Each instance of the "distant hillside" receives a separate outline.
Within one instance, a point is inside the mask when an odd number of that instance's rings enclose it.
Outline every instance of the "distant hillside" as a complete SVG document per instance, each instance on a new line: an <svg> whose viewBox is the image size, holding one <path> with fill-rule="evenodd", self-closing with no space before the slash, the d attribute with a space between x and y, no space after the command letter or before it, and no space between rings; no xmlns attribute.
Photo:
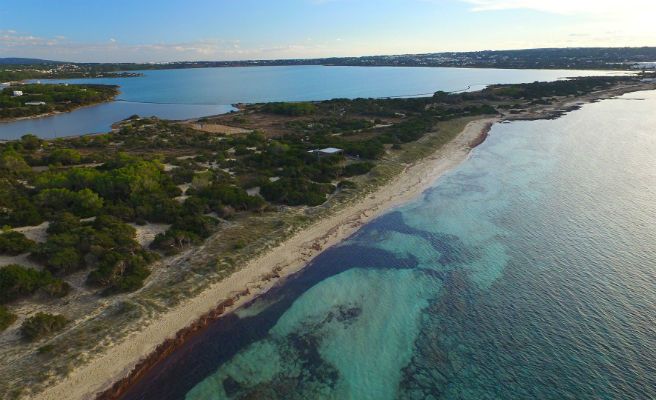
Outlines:
<svg viewBox="0 0 656 400"><path fill-rule="evenodd" d="M338 66L390 66L421 67L460 67L530 69L627 69L635 67L637 64L656 61L656 47L632 48L553 48L464 52L450 52L419 54L388 55L307 59L254 60L232 61L197 61L144 64L121 63L115 64L79 64L100 71L120 71L162 69L255 66L325 65Z"/></svg>
<svg viewBox="0 0 656 400"><path fill-rule="evenodd" d="M0 65L27 65L50 64L63 64L63 62L57 61L39 59L29 58L0 58Z"/></svg>
<svg viewBox="0 0 656 400"><path fill-rule="evenodd" d="M155 63L72 63L26 58L0 58L0 82L27 79L56 78L82 78L116 76L128 77L139 76L141 70L225 67L315 65L334 66L390 66L413 67L451 67L529 69L586 69L619 70L653 68L652 64L656 61L656 47L630 47L628 48L550 48L515 50L491 50L471 52L449 52L418 54L386 55L353 57L340 57L305 59L254 60L232 61L190 61ZM49 68L34 68L40 65Z"/></svg>

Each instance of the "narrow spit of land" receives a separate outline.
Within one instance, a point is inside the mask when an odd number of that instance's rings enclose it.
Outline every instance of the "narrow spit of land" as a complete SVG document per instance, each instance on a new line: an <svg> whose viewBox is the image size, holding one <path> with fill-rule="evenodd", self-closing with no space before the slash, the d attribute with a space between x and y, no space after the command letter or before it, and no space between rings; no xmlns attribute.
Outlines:
<svg viewBox="0 0 656 400"><path fill-rule="evenodd" d="M37 292L19 292L1 302L8 326L0 335L1 355L6 361L0 369L0 392L3 398L88 398L123 380L142 359L151 360L158 345L189 326L196 328L249 300L299 269L323 250L339 242L375 216L419 194L439 176L466 158L471 147L481 143L494 120L555 117L578 103L656 87L637 78L584 78L576 81L496 86L481 92L453 94L439 93L424 99L338 100L315 103L283 103L245 106L239 113L180 123L138 118L125 121L109 134L47 142L30 137L2 145L2 163L5 173L2 222L21 235L3 237L14 254L4 254L3 265L30 262L22 268L42 271ZM38 337L27 340L22 326L39 312L65 317L66 324L50 317L40 317L33 324L48 322ZM64 226L78 238L93 238L91 246L76 246L60 231ZM326 147L338 147L342 153L325 156L307 152ZM119 242L125 251L117 254L112 248Z"/></svg>

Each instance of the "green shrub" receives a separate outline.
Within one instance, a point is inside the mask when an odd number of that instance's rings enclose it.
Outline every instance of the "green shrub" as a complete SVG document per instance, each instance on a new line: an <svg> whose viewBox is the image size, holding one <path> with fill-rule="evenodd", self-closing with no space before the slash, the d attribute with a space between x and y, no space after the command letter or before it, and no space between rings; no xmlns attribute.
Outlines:
<svg viewBox="0 0 656 400"><path fill-rule="evenodd" d="M40 271L13 264L0 268L0 303L6 303L31 294L44 287L49 284L53 283L54 279L48 271Z"/></svg>
<svg viewBox="0 0 656 400"><path fill-rule="evenodd" d="M48 262L48 266L57 273L62 273L67 274L78 270L84 267L82 255L73 247L67 247L61 249L53 254L52 255Z"/></svg>
<svg viewBox="0 0 656 400"><path fill-rule="evenodd" d="M361 142L350 142L344 144L344 149L346 153L352 156L364 159L369 159L373 160L381 158L385 153L385 149L383 143L376 139L374 139Z"/></svg>
<svg viewBox="0 0 656 400"><path fill-rule="evenodd" d="M323 204L326 200L326 195L334 192L335 186L328 184L318 184L302 178L283 178L277 181L269 183L261 188L261 193L266 200L293 206L301 205L316 206Z"/></svg>
<svg viewBox="0 0 656 400"><path fill-rule="evenodd" d="M49 284L43 287L43 291L52 297L61 298L67 296L69 293L71 288L68 283L60 279L55 279Z"/></svg>
<svg viewBox="0 0 656 400"><path fill-rule="evenodd" d="M344 167L343 172L343 176L348 177L365 174L369 172L374 166L374 164L370 162L359 162L357 163L350 164Z"/></svg>
<svg viewBox="0 0 656 400"><path fill-rule="evenodd" d="M55 274L67 274L88 267L94 267L87 279L88 284L107 288L109 293L128 291L140 288L149 274L148 265L158 258L156 253L145 251L135 239L136 233L135 229L114 216L106 215L97 216L92 222L80 223L77 217L67 213L60 213L54 220L49 231L53 232L45 243L38 245L32 254L33 258L45 264L49 271ZM52 296L65 296L69 289L68 285L55 281L43 289ZM194 219L186 222L197 230L206 229L205 220Z"/></svg>
<svg viewBox="0 0 656 400"><path fill-rule="evenodd" d="M45 141L32 134L26 134L21 137L20 142L22 145L24 149L31 151L35 150L39 148L43 145L44 142Z"/></svg>
<svg viewBox="0 0 656 400"><path fill-rule="evenodd" d="M356 182L355 184L354 182L347 180L343 180L339 182L338 187L340 189L344 190L357 188Z"/></svg>
<svg viewBox="0 0 656 400"><path fill-rule="evenodd" d="M170 171L170 175L174 183L178 184L182 184L191 182L195 174L195 170L191 168L185 167L174 168L174 169Z"/></svg>
<svg viewBox="0 0 656 400"><path fill-rule="evenodd" d="M83 218L91 217L96 215L103 205L103 199L96 193L87 188L80 191L76 192L67 189L55 188L42 190L35 198L35 204L47 214L52 214L63 211L68 211Z"/></svg>
<svg viewBox="0 0 656 400"><path fill-rule="evenodd" d="M4 306L0 306L0 332L4 331L6 329L10 326L16 321L17 317L16 315L12 313Z"/></svg>
<svg viewBox="0 0 656 400"><path fill-rule="evenodd" d="M174 221L180 213L182 207L180 203L169 197L164 193L157 193L155 194L151 194L137 195L133 196L131 201L135 207L135 218L158 223L170 223Z"/></svg>
<svg viewBox="0 0 656 400"><path fill-rule="evenodd" d="M304 102L294 103L284 103L279 102L275 103L269 103L264 105L262 109L265 112L275 114L291 116L299 116L313 114L315 113L317 109L315 105L311 103Z"/></svg>
<svg viewBox="0 0 656 400"><path fill-rule="evenodd" d="M176 254L193 245L196 245L202 243L203 238L192 232L174 229L170 229L163 233L158 234L150 246L153 249L161 251L168 255Z"/></svg>
<svg viewBox="0 0 656 400"><path fill-rule="evenodd" d="M171 227L171 229L176 230L191 232L204 239L208 237L215 232L219 222L214 218L202 215L188 215L178 219Z"/></svg>
<svg viewBox="0 0 656 400"><path fill-rule="evenodd" d="M25 253L30 251L34 247L36 243L28 239L21 233L13 231L9 231L0 234L0 254L17 255Z"/></svg>
<svg viewBox="0 0 656 400"><path fill-rule="evenodd" d="M81 159L80 153L73 149L55 149L47 158L48 162L52 164L70 165L75 164L79 164Z"/></svg>
<svg viewBox="0 0 656 400"><path fill-rule="evenodd" d="M69 322L63 315L56 315L39 312L35 315L25 320L21 326L21 334L23 338L29 341L35 341L63 329Z"/></svg>
<svg viewBox="0 0 656 400"><path fill-rule="evenodd" d="M18 226L39 225L43 220L37 209L33 204L29 196L30 194L26 188L9 178L4 172L0 170L0 226L8 225L14 227Z"/></svg>
<svg viewBox="0 0 656 400"><path fill-rule="evenodd" d="M230 206L239 211L254 210L258 210L264 207L264 202L262 198L258 196L250 196L246 191L239 187L233 185L220 183L214 183L209 186L198 190L196 195L206 201L209 206L213 211L217 211L224 206Z"/></svg>
<svg viewBox="0 0 656 400"><path fill-rule="evenodd" d="M47 231L48 235L59 234L63 234L75 231L83 225L80 221L80 218L68 212L63 212L55 215L49 225Z"/></svg>
<svg viewBox="0 0 656 400"><path fill-rule="evenodd" d="M106 204L101 212L105 214L113 216L120 219L125 222L134 221L136 217L136 213L134 208L124 202L118 201L117 202Z"/></svg>
<svg viewBox="0 0 656 400"><path fill-rule="evenodd" d="M46 345L40 346L37 350L38 353L42 355L53 353L51 352L57 347L52 344L48 344Z"/></svg>
<svg viewBox="0 0 656 400"><path fill-rule="evenodd" d="M24 158L17 152L13 149L5 149L0 155L0 172L2 172L2 175L9 176L23 176L30 173L31 169L29 165L25 162Z"/></svg>
<svg viewBox="0 0 656 400"><path fill-rule="evenodd" d="M90 273L88 277L88 283L106 287L103 294L107 295L124 292L130 292L140 289L143 285L146 278L150 275L150 271L147 266L159 258L155 252L141 251L136 254L129 256L113 252L106 253L100 261L98 268Z"/></svg>

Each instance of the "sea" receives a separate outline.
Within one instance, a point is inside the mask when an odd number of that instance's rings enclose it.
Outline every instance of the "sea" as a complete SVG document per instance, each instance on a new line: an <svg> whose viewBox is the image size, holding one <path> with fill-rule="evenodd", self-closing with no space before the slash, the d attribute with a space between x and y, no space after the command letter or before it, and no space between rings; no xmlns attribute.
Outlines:
<svg viewBox="0 0 656 400"><path fill-rule="evenodd" d="M491 84L502 83L526 83L536 81L551 81L570 77L617 74L610 71L542 70L390 67L287 66L270 67L206 68L138 71L144 74L140 77L56 80L42 80L41 83L83 83L119 85L121 92L116 101L78 109L72 112L40 118L0 123L0 140L16 139L29 133L45 138L54 138L108 132L114 123L134 115L151 116L175 120L187 119L226 113L235 110L233 104L281 101L303 101L366 97L364 98L430 96L436 91L466 91L479 90Z"/></svg>
<svg viewBox="0 0 656 400"><path fill-rule="evenodd" d="M642 91L586 105L555 120L518 121L494 125L487 140L472 151L469 159L434 182L430 190L367 224L346 241L323 252L305 268L247 306L212 323L144 376L123 399L352 399L356 400L417 399L656 399L656 135L656 91ZM420 86L399 87L399 93L423 90ZM474 83L469 77L443 89ZM380 70L379 74L398 74L396 70Z"/></svg>

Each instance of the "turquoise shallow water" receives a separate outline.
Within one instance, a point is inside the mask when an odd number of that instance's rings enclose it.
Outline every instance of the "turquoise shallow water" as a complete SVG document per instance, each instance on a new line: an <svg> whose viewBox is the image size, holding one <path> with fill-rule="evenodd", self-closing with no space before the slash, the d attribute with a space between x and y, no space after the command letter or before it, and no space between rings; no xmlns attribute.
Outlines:
<svg viewBox="0 0 656 400"><path fill-rule="evenodd" d="M494 83L521 83L537 81L551 81L569 77L616 74L608 71L470 69L454 68L365 67L290 66L278 67L209 68L142 71L145 76L134 78L109 78L48 81L54 83L90 83L119 85L121 92L119 98L123 101L79 109L71 113L10 123L0 123L0 139L16 139L29 132L45 138L104 132L110 129L111 124L135 114L143 116L156 116L168 119L186 119L229 112L232 104L279 101L325 100L335 98L380 97L431 94L436 91L477 90Z"/></svg>
<svg viewBox="0 0 656 400"><path fill-rule="evenodd" d="M236 314L220 320L155 369L124 398L133 399L656 399L656 148L656 92L642 92L588 105L557 120L496 124L486 142L474 150L470 159L442 178L420 198L368 224L346 242L321 254L308 268Z"/></svg>

